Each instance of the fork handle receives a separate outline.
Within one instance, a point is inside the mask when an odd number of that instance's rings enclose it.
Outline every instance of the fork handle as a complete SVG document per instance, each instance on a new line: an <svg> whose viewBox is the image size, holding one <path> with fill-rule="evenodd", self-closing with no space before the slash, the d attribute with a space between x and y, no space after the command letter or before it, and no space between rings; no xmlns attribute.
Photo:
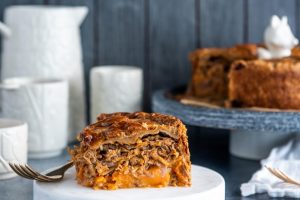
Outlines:
<svg viewBox="0 0 300 200"><path fill-rule="evenodd" d="M46 174L48 176L52 176L57 175L59 174L57 173L62 174L74 165L74 162L73 161L69 161L69 162L65 164L60 167L59 167L56 169Z"/></svg>

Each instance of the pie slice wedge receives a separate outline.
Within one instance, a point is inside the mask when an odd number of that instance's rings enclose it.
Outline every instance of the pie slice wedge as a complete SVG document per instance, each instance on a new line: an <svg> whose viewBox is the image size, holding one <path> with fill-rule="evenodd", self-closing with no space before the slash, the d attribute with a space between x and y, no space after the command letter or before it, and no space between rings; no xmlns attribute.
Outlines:
<svg viewBox="0 0 300 200"><path fill-rule="evenodd" d="M191 166L186 129L183 123L177 118L172 116L155 113L136 112L134 113L122 113L102 114L98 116L97 122L86 127L79 135L80 145L69 151L76 166L76 179L79 184L97 189L103 189L112 190L122 188L149 187L184 186L191 186Z"/></svg>

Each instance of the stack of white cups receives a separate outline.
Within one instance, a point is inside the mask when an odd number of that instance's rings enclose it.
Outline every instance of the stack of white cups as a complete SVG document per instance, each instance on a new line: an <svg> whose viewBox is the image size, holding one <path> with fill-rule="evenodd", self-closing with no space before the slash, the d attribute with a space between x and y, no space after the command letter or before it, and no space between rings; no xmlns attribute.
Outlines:
<svg viewBox="0 0 300 200"><path fill-rule="evenodd" d="M2 98L2 114L4 117L17 119L28 123L29 129L28 149L29 153L29 158L43 158L52 157L60 154L67 145L68 129L68 83L66 80L54 79L44 79L22 78L10 78L4 80L1 86Z"/></svg>
<svg viewBox="0 0 300 200"><path fill-rule="evenodd" d="M59 155L67 146L68 130L68 81L59 79L44 79L22 78L10 78L4 80L1 86L1 100L2 116L6 118L0 119L0 179L9 178L14 175L9 167L8 162L27 163L27 151L29 158L46 158Z"/></svg>

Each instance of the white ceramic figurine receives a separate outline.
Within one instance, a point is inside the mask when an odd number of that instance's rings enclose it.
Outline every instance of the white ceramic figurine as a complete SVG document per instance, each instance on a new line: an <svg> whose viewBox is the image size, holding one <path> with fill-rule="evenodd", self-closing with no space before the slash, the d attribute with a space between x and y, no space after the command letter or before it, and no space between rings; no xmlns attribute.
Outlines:
<svg viewBox="0 0 300 200"><path fill-rule="evenodd" d="M286 16L284 16L280 19L277 15L273 15L271 19L270 24L266 29L264 35L264 41L267 48L259 48L258 50L258 54L259 58L264 59L280 58L288 56L292 55L291 54L291 49L298 44L298 39L296 39L292 32L290 27L288 24L288 20Z"/></svg>

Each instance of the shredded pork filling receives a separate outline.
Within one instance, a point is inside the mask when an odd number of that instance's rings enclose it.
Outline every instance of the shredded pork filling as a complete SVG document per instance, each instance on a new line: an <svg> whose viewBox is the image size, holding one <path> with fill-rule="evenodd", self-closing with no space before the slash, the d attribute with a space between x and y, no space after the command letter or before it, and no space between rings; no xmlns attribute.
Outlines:
<svg viewBox="0 0 300 200"><path fill-rule="evenodd" d="M145 136L137 141L135 144L122 144L118 143L110 144L105 144L94 150L84 145L82 145L74 149L71 153L75 162L77 174L77 180L80 184L93 187L96 189L113 189L129 187L143 187L175 185L185 185L185 174L187 174L189 169L179 152L178 141L162 133L155 135L151 135Z"/></svg>

